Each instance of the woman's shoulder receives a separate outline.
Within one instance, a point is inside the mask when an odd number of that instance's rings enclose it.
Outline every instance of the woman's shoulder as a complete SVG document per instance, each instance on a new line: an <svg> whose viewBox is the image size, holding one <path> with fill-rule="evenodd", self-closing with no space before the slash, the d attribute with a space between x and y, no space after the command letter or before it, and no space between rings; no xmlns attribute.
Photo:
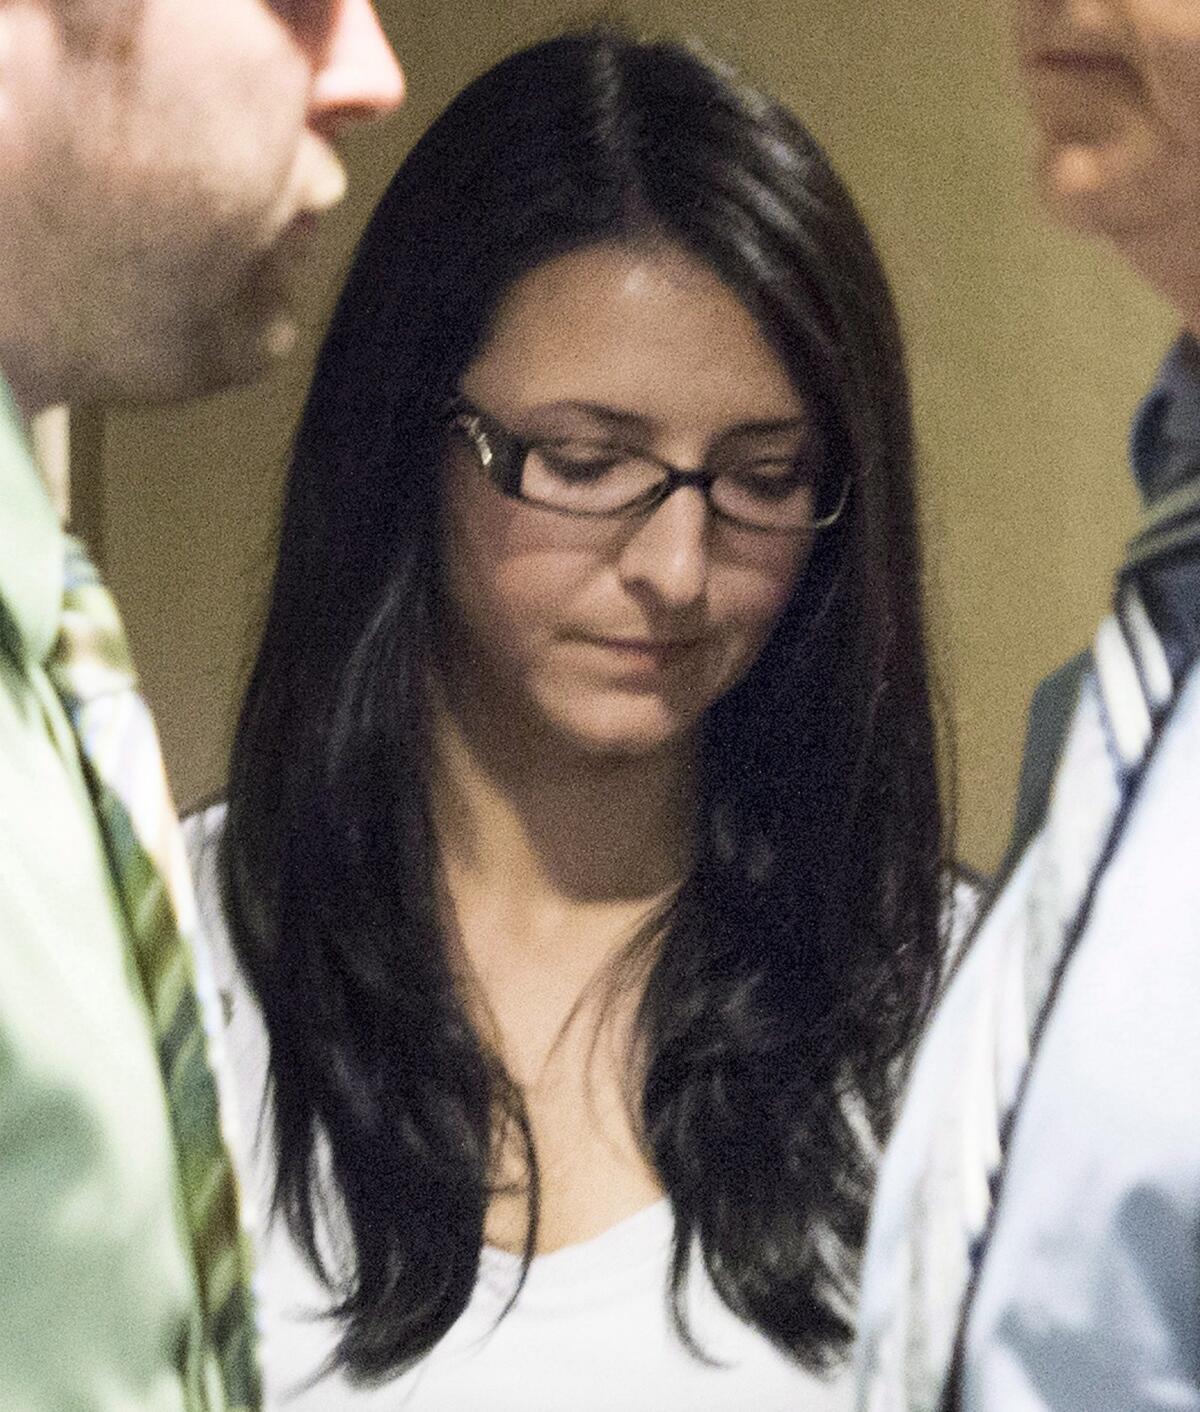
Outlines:
<svg viewBox="0 0 1200 1412"><path fill-rule="evenodd" d="M223 800L192 811L182 819L184 838L195 889L198 919L197 947L203 949L215 983L224 1022L224 1043L232 1068L232 1079L237 1089L237 1102L252 1131L257 1131L266 1084L268 1048L258 1003L239 963L221 900L219 851L226 810Z"/></svg>
<svg viewBox="0 0 1200 1412"><path fill-rule="evenodd" d="M942 976L947 976L956 964L973 932L990 889L989 879L966 864L955 863L949 871L945 893L943 921L943 934L945 938L945 952Z"/></svg>
<svg viewBox="0 0 1200 1412"><path fill-rule="evenodd" d="M195 889L201 942L209 952L217 986L223 997L228 997L239 983L237 963L221 900L219 873L219 849L226 813L225 801L217 801L190 812L181 819L188 859Z"/></svg>

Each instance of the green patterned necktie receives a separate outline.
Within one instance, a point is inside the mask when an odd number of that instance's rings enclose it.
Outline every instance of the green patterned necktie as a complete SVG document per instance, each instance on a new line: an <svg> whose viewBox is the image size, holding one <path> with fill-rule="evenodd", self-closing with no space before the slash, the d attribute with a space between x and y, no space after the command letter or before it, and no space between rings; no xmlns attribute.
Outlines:
<svg viewBox="0 0 1200 1412"><path fill-rule="evenodd" d="M206 1337L223 1379L226 1412L253 1412L262 1405L252 1298L250 1248L229 1153L232 1143L213 1072L221 1061L221 1027L212 978L205 972L203 956L187 944L195 931L195 905L180 827L170 796L153 721L140 693L117 609L80 543L67 539L62 626L48 669L74 728L128 928L153 1027L168 1105Z"/></svg>

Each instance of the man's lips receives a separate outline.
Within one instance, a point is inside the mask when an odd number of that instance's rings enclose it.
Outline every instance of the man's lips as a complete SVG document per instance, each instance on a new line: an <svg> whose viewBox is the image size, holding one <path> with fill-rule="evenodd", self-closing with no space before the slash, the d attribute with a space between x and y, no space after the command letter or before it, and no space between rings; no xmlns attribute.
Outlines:
<svg viewBox="0 0 1200 1412"><path fill-rule="evenodd" d="M303 239L311 238L317 230L320 220L320 214L313 210L303 210L294 217L288 227L288 232L293 233Z"/></svg>
<svg viewBox="0 0 1200 1412"><path fill-rule="evenodd" d="M347 191L347 178L344 166L328 143L310 130L303 134L298 160L298 167L289 189L291 214L284 229L285 237L302 243L314 233L322 217L341 203Z"/></svg>
<svg viewBox="0 0 1200 1412"><path fill-rule="evenodd" d="M1027 67L1033 72L1068 77L1116 80L1126 85L1137 84L1137 74L1132 64L1124 57L1111 51L1094 50L1084 47L1047 47L1034 51L1026 60Z"/></svg>
<svg viewBox="0 0 1200 1412"><path fill-rule="evenodd" d="M273 245L266 255L267 260L277 262L281 259L288 264L306 259L316 236L322 215L314 211L302 210L295 215L279 233Z"/></svg>

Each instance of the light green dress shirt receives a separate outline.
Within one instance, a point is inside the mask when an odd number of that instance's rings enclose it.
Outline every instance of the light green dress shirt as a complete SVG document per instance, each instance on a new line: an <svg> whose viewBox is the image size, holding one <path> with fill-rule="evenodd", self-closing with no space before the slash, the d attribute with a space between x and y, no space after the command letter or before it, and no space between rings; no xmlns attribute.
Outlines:
<svg viewBox="0 0 1200 1412"><path fill-rule="evenodd" d="M221 1412L223 1402L199 1336L198 1302L178 1188L169 1117L144 1001L69 724L43 669L59 622L63 536L32 461L8 388L0 378L0 1410L14 1412Z"/></svg>

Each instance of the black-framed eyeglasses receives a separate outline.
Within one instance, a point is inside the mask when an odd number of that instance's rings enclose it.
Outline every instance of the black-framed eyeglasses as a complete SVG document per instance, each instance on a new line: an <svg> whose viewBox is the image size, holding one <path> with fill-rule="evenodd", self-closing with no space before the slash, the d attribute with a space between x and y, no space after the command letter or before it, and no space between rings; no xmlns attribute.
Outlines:
<svg viewBox="0 0 1200 1412"><path fill-rule="evenodd" d="M652 512L678 489L689 485L700 489L714 516L749 530L792 533L827 528L839 520L849 495L850 477L839 483L832 505L820 507L821 457L809 449L794 457L763 457L716 468L682 469L642 451L595 437L523 439L465 397L457 397L446 407L447 425L466 439L482 469L503 494L559 513L588 518L634 517Z"/></svg>

